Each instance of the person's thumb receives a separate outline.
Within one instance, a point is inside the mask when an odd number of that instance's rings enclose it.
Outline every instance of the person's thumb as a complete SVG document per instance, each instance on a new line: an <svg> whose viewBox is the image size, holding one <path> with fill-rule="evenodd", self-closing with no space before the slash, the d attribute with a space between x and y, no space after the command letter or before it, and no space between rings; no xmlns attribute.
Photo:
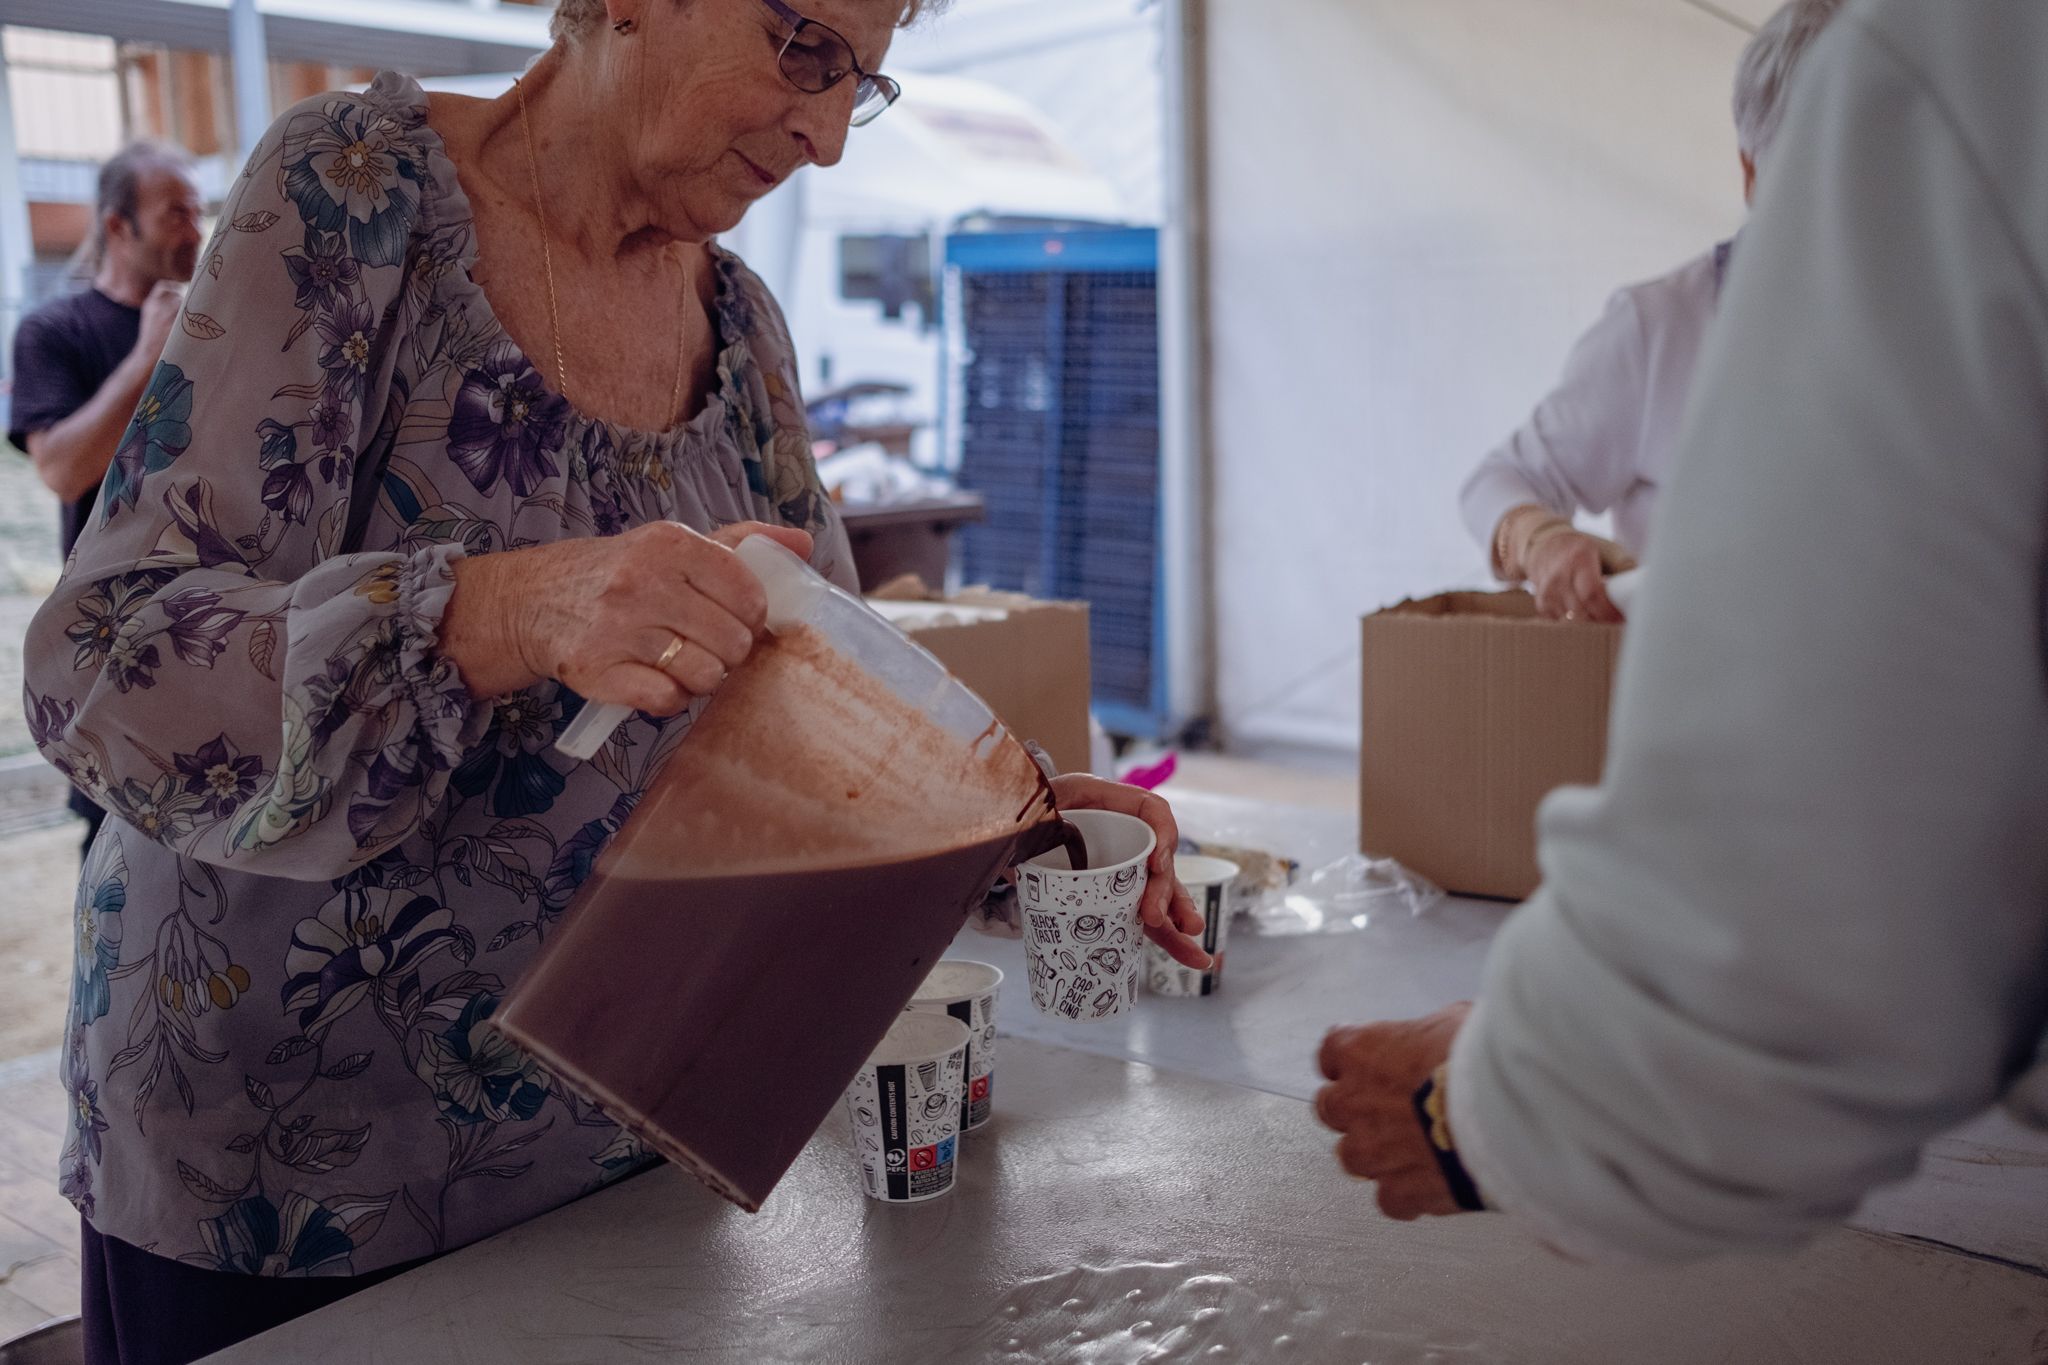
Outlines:
<svg viewBox="0 0 2048 1365"><path fill-rule="evenodd" d="M764 523L748 522L722 527L709 538L728 548L735 548L742 542L755 536L765 536L801 557L808 559L814 547L814 538L807 532L793 528L773 526Z"/></svg>

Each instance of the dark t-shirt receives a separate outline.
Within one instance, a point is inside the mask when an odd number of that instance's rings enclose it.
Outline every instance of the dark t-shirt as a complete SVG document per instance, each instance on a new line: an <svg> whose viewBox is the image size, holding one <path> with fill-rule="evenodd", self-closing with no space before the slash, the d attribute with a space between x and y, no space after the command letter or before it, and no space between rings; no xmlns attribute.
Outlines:
<svg viewBox="0 0 2048 1365"><path fill-rule="evenodd" d="M90 288L46 303L21 323L14 344L14 379L8 438L25 453L28 434L49 429L83 407L130 354L139 337L140 311L115 301ZM96 501L97 486L80 499L61 508L62 552L68 556Z"/></svg>
<svg viewBox="0 0 2048 1365"><path fill-rule="evenodd" d="M46 430L82 408L129 355L139 337L140 313L90 288L46 303L21 323L15 338L13 395L8 424L8 439L26 453L28 433ZM62 553L68 557L95 504L98 487L60 509ZM73 810L90 819L97 813L92 801L74 790L68 802Z"/></svg>

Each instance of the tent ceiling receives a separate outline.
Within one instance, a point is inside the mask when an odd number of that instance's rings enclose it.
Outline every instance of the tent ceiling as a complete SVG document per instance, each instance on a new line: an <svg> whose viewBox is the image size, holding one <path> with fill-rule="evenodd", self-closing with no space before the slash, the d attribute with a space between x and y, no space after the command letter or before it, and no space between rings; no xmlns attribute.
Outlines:
<svg viewBox="0 0 2048 1365"><path fill-rule="evenodd" d="M529 6L484 6L436 0L349 0L345 5L318 0L259 0L269 53L274 60L318 62L343 66L398 67L419 75L475 74L519 69L547 44L547 10ZM5 19L9 24L105 36L190 50L226 51L230 45L227 0L7 0Z"/></svg>

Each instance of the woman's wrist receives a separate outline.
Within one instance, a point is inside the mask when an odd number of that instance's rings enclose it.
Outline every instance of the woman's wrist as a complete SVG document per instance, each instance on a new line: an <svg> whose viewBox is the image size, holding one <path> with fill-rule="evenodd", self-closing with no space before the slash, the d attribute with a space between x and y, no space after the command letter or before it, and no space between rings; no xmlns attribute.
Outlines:
<svg viewBox="0 0 2048 1365"><path fill-rule="evenodd" d="M1523 504L1504 514L1497 525L1494 543L1495 570L1503 582L1519 583L1527 580L1530 556L1537 543L1554 533L1574 530L1572 523L1541 504Z"/></svg>
<svg viewBox="0 0 2048 1365"><path fill-rule="evenodd" d="M481 698L509 695L532 687L547 676L528 661L523 624L527 595L520 590L521 581L534 582L531 566L522 563L533 551L515 551L464 558L454 566L455 585L439 630L442 651L457 668L472 695Z"/></svg>

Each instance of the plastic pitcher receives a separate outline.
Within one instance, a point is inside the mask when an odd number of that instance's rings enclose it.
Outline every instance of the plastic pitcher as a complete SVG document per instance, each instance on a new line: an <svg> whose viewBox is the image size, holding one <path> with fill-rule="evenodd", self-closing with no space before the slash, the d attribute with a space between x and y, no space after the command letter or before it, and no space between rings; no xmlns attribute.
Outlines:
<svg viewBox="0 0 2048 1365"><path fill-rule="evenodd" d="M737 551L768 590L770 633L711 701L596 865L559 927L493 1020L508 1036L651 1146L751 1212L769 1195L995 879L1012 864L1059 843L1059 819L1039 768L978 698L861 601L834 588L788 550L757 536ZM601 744L621 715L594 715L584 730Z"/></svg>

